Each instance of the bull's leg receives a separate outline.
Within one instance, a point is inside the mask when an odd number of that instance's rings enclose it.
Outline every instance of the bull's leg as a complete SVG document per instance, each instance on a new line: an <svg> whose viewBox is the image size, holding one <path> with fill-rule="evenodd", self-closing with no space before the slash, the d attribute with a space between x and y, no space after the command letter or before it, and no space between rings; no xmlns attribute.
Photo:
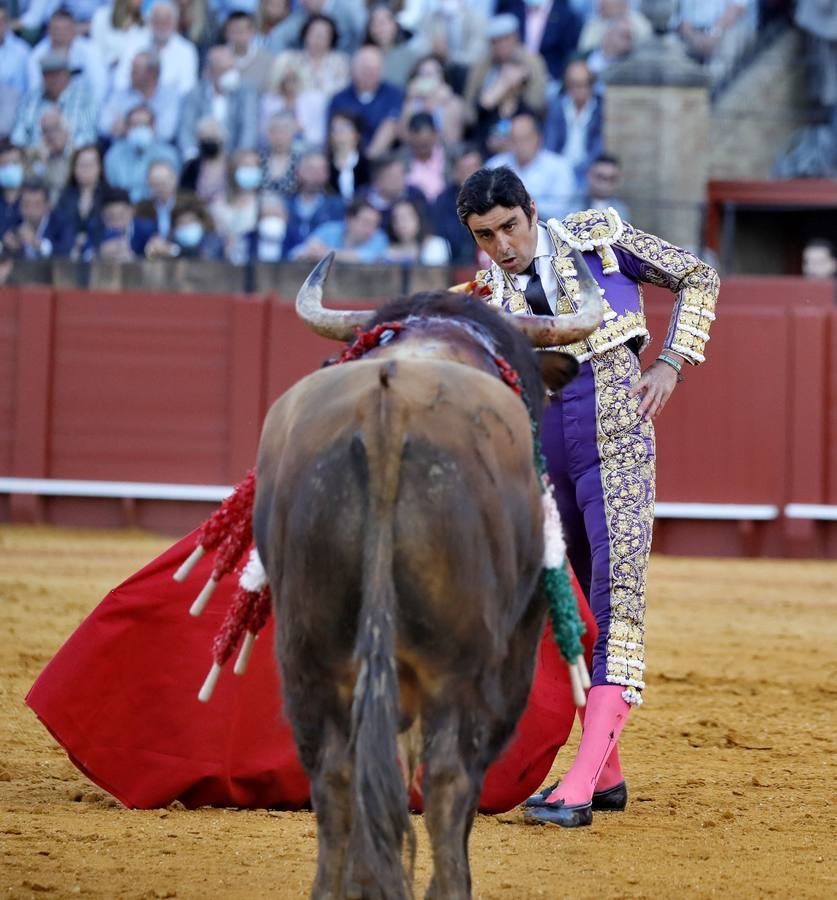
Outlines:
<svg viewBox="0 0 837 900"><path fill-rule="evenodd" d="M351 820L350 790L351 772L347 738L333 722L327 722L324 729L318 764L311 777L312 803L316 814L318 830L318 861L316 878L312 890L312 897L321 900L336 900L342 898Z"/></svg>
<svg viewBox="0 0 837 900"><path fill-rule="evenodd" d="M342 714L336 693L323 690L322 679L314 677L312 664L301 670L285 665L282 672L285 687L285 713L292 726L300 758L311 783L311 798L317 821L318 859L316 878L312 890L312 897L322 900L338 900L344 896L343 888L351 820L350 788L351 780L351 764L348 746L348 717Z"/></svg>
<svg viewBox="0 0 837 900"><path fill-rule="evenodd" d="M459 710L445 710L441 715L423 717L423 731L425 736L423 760L425 769L423 791L425 807L424 817L431 843L434 867L434 873L426 896L428 900L465 900L471 896L471 881L467 848L469 836L477 806L483 772L473 774L461 752L461 747L467 745L460 734L462 714Z"/></svg>

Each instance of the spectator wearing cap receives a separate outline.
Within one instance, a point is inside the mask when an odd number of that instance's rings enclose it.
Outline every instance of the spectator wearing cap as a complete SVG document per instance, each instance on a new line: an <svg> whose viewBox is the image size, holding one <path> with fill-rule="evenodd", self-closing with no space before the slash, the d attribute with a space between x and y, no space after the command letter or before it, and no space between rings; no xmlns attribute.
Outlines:
<svg viewBox="0 0 837 900"><path fill-rule="evenodd" d="M499 14L511 14L516 18L523 43L531 52L539 54L547 63L549 77L554 80L560 80L567 63L575 52L583 22L574 10L572 0L542 0L535 2L528 0L497 0L495 12Z"/></svg>
<svg viewBox="0 0 837 900"><path fill-rule="evenodd" d="M52 13L48 22L46 35L33 49L28 62L28 81L30 89L39 88L42 83L41 61L48 56L65 56L73 69L86 79L95 103L99 105L104 99L108 89L108 73L101 61L95 47L89 39L79 35L76 28L77 24L71 11L63 6Z"/></svg>
<svg viewBox="0 0 837 900"><path fill-rule="evenodd" d="M494 152L502 147L497 139L507 134L511 117L523 108L539 114L544 110L547 72L543 58L522 44L519 35L518 19L510 12L490 18L487 28L487 34L490 41L490 53L469 70L464 96L474 123L474 138L483 146Z"/></svg>
<svg viewBox="0 0 837 900"><path fill-rule="evenodd" d="M126 116L131 109L141 105L149 106L155 117L155 135L160 141L173 142L177 130L181 105L181 98L174 87L160 84L160 61L152 50L142 50L134 55L131 65L131 82L128 88L114 90L102 109L98 123L99 132L105 139L123 138L126 131Z"/></svg>
<svg viewBox="0 0 837 900"><path fill-rule="evenodd" d="M9 229L16 226L20 221L20 195L25 176L24 155L22 148L15 145L4 139L0 144L0 238Z"/></svg>
<svg viewBox="0 0 837 900"><path fill-rule="evenodd" d="M210 49L206 59L203 76L198 84L183 100L177 136L177 143L183 159L188 161L197 157L199 153L199 142L197 132L198 122L208 118L215 119L221 126L227 151L233 153L238 151L255 149L258 142L258 119L259 109L257 91L253 85L242 83L231 49L225 45L219 45Z"/></svg>
<svg viewBox="0 0 837 900"><path fill-rule="evenodd" d="M328 109L328 120L337 112L345 112L357 117L361 125L361 144L366 155L373 160L389 151L398 138L398 123L403 102L403 94L398 88L382 80L383 56L379 48L371 45L366 45L357 51L351 63L351 82L346 88L334 95Z"/></svg>
<svg viewBox="0 0 837 900"><path fill-rule="evenodd" d="M47 107L57 106L68 125L73 146L93 142L96 136L97 107L86 80L74 77L74 70L66 56L49 54L41 58L42 85L29 90L21 102L12 134L13 142L21 146L37 145L41 139L40 122L42 114Z"/></svg>
<svg viewBox="0 0 837 900"><path fill-rule="evenodd" d="M150 33L149 43L142 49L149 49L155 52L160 61L160 83L165 86L172 86L181 98L195 87L198 79L199 61L197 49L192 42L178 33L179 13L178 7L169 0L154 0L147 14L147 21ZM129 87L132 57L124 57L114 71L113 81L115 90Z"/></svg>
<svg viewBox="0 0 837 900"><path fill-rule="evenodd" d="M30 181L23 184L20 199L20 221L17 226L8 230L3 234L2 243L3 250L15 257L29 260L48 259L54 256L65 256L69 254L73 241L72 233L64 222L50 211L48 190L44 182Z"/></svg>
<svg viewBox="0 0 837 900"><path fill-rule="evenodd" d="M90 39L97 50L102 61L110 72L123 57L131 58L142 48L148 45L151 33L143 21L142 0L113 0L113 2L102 5L95 11L91 20Z"/></svg>
<svg viewBox="0 0 837 900"><path fill-rule="evenodd" d="M241 9L237 9L230 13L223 26L223 36L226 44L232 52L236 68L239 72L243 83L252 85L260 94L267 89L274 60L270 53L261 48L256 38L256 28L253 15Z"/></svg>
<svg viewBox="0 0 837 900"><path fill-rule="evenodd" d="M9 9L4 1L0 6L0 135L7 137L13 126L18 105L28 87L28 61L31 51L31 47L11 30L9 20Z"/></svg>
<svg viewBox="0 0 837 900"><path fill-rule="evenodd" d="M446 157L434 119L429 113L421 112L413 115L407 123L406 140L407 151L406 162L406 183L420 191L426 202L432 203L445 187Z"/></svg>
<svg viewBox="0 0 837 900"><path fill-rule="evenodd" d="M133 204L150 195L147 180L148 171L152 163L157 160L167 161L179 176L180 164L176 150L170 145L155 138L154 131L154 114L148 106L139 106L132 110L126 118L126 135L113 143L104 157L106 178L111 186L121 188L127 191Z"/></svg>
<svg viewBox="0 0 837 900"><path fill-rule="evenodd" d="M543 147L539 120L532 113L522 112L513 117L510 128L510 150L489 158L486 163L487 168L506 166L516 173L526 186L529 193L536 203L539 215L544 220L554 217L559 219L571 212L577 195L577 188L572 167L566 158Z"/></svg>
<svg viewBox="0 0 837 900"><path fill-rule="evenodd" d="M602 152L603 134L603 105L601 96L594 91L595 78L583 58L569 62L564 74L561 92L553 97L548 107L544 125L544 148L565 156L573 167L577 185L583 186L586 172L592 160Z"/></svg>

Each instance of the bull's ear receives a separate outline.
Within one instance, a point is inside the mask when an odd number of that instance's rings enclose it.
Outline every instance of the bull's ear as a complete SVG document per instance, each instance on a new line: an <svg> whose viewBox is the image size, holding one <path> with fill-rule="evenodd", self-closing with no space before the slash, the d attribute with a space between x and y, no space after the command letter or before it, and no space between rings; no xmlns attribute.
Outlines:
<svg viewBox="0 0 837 900"><path fill-rule="evenodd" d="M537 357L542 379L547 389L551 391L558 391L573 379L578 373L579 365L575 357L569 354L552 350L548 351L536 351Z"/></svg>

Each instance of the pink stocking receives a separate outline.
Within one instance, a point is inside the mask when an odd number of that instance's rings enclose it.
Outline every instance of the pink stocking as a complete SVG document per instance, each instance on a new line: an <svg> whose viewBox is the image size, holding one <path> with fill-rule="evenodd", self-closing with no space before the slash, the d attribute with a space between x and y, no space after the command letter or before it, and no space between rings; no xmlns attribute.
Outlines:
<svg viewBox="0 0 837 900"><path fill-rule="evenodd" d="M624 687L619 685L596 685L589 691L584 719L584 728L579 748L573 764L558 786L548 798L549 803L562 799L568 805L582 804L589 802L627 719L631 706L621 697Z"/></svg>
<svg viewBox="0 0 837 900"><path fill-rule="evenodd" d="M614 744L613 748L607 760L597 781L594 789L600 791L608 790L624 781L624 775L622 770L618 747L618 744ZM577 713L583 729L584 727L586 707L582 708L578 708Z"/></svg>

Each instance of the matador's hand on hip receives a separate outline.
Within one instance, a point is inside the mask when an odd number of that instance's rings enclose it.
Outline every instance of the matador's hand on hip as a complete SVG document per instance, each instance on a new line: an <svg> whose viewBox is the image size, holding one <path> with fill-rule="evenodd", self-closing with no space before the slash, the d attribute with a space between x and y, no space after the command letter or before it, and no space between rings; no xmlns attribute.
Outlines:
<svg viewBox="0 0 837 900"><path fill-rule="evenodd" d="M642 394L642 399L638 410L641 417L647 419L654 419L662 410L672 393L677 383L677 372L670 366L656 359L643 373L639 380L629 391L630 398Z"/></svg>

